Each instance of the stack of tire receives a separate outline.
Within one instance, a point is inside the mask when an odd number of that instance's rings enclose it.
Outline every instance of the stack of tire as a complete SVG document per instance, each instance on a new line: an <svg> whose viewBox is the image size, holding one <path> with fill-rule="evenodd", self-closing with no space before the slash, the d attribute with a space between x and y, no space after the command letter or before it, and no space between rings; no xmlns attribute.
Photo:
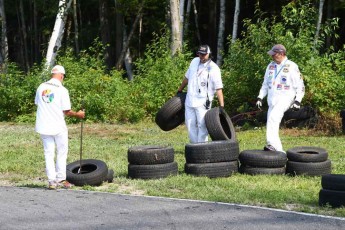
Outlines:
<svg viewBox="0 0 345 230"><path fill-rule="evenodd" d="M342 206L345 207L345 175L343 174L328 174L322 176L321 181L322 188L319 193L319 205L322 206L326 206L328 205L334 208L337 208Z"/></svg>
<svg viewBox="0 0 345 230"><path fill-rule="evenodd" d="M316 176L320 176L332 173L331 172L331 162L328 158L328 152L324 149L319 147L307 146L298 146L300 147L295 147L287 150L287 157L288 159L286 167L286 173L293 176L297 175Z"/></svg>
<svg viewBox="0 0 345 230"><path fill-rule="evenodd" d="M156 115L155 120L156 124L164 131L169 131L177 127L185 121L185 112L184 105L186 97L186 93L181 93L177 95L168 100L159 110Z"/></svg>
<svg viewBox="0 0 345 230"><path fill-rule="evenodd" d="M128 149L128 177L135 179L154 179L163 178L167 177L171 175L177 175L178 170L178 166L174 159L174 150L172 147L160 146L147 145L145 146L138 146L132 147Z"/></svg>
<svg viewBox="0 0 345 230"><path fill-rule="evenodd" d="M285 174L286 169L285 167L287 159L286 154L282 152L276 151L252 150L243 150L239 155L240 167L239 172L244 174L255 175L262 174L277 175L281 175Z"/></svg>
<svg viewBox="0 0 345 230"><path fill-rule="evenodd" d="M238 164L239 146L237 141L233 140L222 140L220 141L215 141L200 143L193 143L185 145L185 156L186 160L185 167L185 173L196 176L205 176L210 178L223 177L227 177L238 171Z"/></svg>
<svg viewBox="0 0 345 230"><path fill-rule="evenodd" d="M66 166L66 179L73 184L77 186L85 186L83 185L97 186L101 185L104 181L111 182L113 181L114 173L113 169L108 169L107 164L103 161L95 159L83 159L82 161L78 160L71 163Z"/></svg>
<svg viewBox="0 0 345 230"><path fill-rule="evenodd" d="M220 110L218 106L208 111L205 116L205 123L212 141L201 143L193 143L185 145L185 159L186 157L185 172L188 174L198 176L205 176L211 178L222 177L226 177L230 176L234 173L238 172L238 165L239 145L236 139L235 130L229 116L224 110Z"/></svg>

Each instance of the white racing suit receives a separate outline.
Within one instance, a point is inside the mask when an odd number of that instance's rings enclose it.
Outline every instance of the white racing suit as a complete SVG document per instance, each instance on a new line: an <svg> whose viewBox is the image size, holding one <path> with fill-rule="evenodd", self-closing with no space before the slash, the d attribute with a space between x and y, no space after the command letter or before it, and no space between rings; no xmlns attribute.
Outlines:
<svg viewBox="0 0 345 230"><path fill-rule="evenodd" d="M295 101L301 102L304 95L304 83L297 64L291 61L286 58L279 64L272 62L267 66L262 86L259 93L258 98L262 99L268 94L267 100L269 108L267 116L266 135L267 144L273 146L278 151L283 151L282 145L279 136L279 126L285 112Z"/></svg>
<svg viewBox="0 0 345 230"><path fill-rule="evenodd" d="M211 104L215 93L217 89L222 89L223 87L220 70L216 63L214 63L211 59L205 63L201 63L199 57L195 57L191 62L189 68L184 76L188 79L188 87L186 99L185 104L185 122L188 130L190 142L193 143L204 142L208 141L208 133L207 128L205 122L205 115L207 111L211 108ZM208 97L210 102L209 109L206 108L206 103Z"/></svg>

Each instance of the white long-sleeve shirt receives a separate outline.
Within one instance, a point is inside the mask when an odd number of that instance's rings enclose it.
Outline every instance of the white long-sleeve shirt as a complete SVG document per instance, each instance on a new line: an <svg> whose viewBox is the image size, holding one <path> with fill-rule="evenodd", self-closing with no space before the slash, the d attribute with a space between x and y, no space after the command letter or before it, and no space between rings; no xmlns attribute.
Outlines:
<svg viewBox="0 0 345 230"><path fill-rule="evenodd" d="M303 98L305 93L305 89L303 80L297 64L290 60L289 61L287 57L279 64L272 62L267 66L263 82L258 97L262 99L267 95L268 95L267 101L269 106L274 105L280 101L284 101L288 103L293 103L294 100L301 102Z"/></svg>

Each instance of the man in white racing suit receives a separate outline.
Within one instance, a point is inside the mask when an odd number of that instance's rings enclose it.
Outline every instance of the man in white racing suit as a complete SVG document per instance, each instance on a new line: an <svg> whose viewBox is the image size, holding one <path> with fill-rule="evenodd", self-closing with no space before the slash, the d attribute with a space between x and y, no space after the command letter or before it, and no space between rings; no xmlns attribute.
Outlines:
<svg viewBox="0 0 345 230"><path fill-rule="evenodd" d="M212 61L210 57L211 52L208 45L201 45L199 48L197 53L198 57L196 57L192 60L183 80L177 92L181 93L184 88L188 85L185 106L185 121L189 135L190 143L204 142L208 141L208 131L205 122L205 114L210 108L215 94L217 94L220 110L223 110L224 106L224 101L222 89L223 85L221 77L221 72L217 64Z"/></svg>
<svg viewBox="0 0 345 230"><path fill-rule="evenodd" d="M274 60L267 66L263 82L256 103L257 107L261 108L262 104L262 100L267 94L268 109L266 129L266 136L267 144L264 148L264 150L273 151L283 151L282 144L279 135L279 127L285 111L291 108L295 110L300 109L300 105L305 93L305 89L303 80L297 64L287 58L286 53L286 48L280 44L275 44L268 53L272 58Z"/></svg>

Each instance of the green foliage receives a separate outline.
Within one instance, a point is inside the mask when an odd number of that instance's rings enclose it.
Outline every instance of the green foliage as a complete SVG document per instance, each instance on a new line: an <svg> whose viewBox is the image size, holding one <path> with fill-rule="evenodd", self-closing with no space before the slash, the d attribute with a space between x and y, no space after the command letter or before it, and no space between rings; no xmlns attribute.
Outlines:
<svg viewBox="0 0 345 230"><path fill-rule="evenodd" d="M341 50L336 53L332 53L332 47L328 50L324 50L325 37L333 35L336 39L337 19L331 19L321 27L319 39L314 42L316 28L315 24L317 16L316 10L312 6L309 1L293 1L283 8L281 22L274 18L271 21L267 18L259 18L254 22L247 20L244 21L247 29L242 35L244 39L238 40L234 43L229 44L228 54L224 58L224 63L222 67L225 87L224 91L226 104L232 107L228 110L232 113L244 112L254 108L256 99L263 80L265 69L271 59L266 52L275 44L279 43L284 44L287 49L287 56L299 65L306 87L306 94L302 102L304 104L309 104L313 106L325 117L330 117L337 113L344 107L345 91L344 89L345 81L344 75L345 71L344 64L345 50ZM321 49L323 53L316 51Z"/></svg>

